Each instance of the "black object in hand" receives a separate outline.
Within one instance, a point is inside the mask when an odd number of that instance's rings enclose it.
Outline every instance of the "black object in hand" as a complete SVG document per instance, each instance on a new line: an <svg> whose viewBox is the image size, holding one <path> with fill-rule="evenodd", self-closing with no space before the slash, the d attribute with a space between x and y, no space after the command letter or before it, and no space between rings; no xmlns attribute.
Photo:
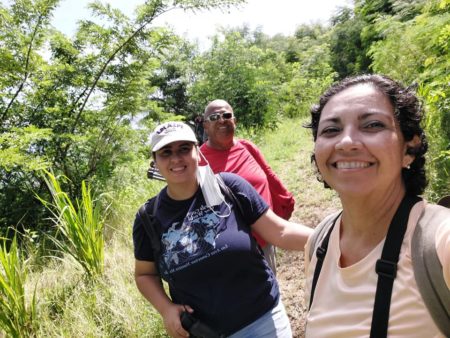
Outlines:
<svg viewBox="0 0 450 338"><path fill-rule="evenodd" d="M190 338L222 338L226 336L220 334L216 332L211 328L196 318L188 312L182 312L180 317L181 323L183 328L190 333Z"/></svg>

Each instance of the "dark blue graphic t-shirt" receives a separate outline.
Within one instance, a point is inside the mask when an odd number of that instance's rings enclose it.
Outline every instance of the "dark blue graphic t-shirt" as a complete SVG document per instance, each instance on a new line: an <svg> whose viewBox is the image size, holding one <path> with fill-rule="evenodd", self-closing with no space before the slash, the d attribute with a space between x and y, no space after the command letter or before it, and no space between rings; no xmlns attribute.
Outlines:
<svg viewBox="0 0 450 338"><path fill-rule="evenodd" d="M249 324L276 305L279 296L278 285L259 248L251 233L251 226L269 207L250 184L235 174L223 173L222 178L239 200L244 210L244 215L228 200L212 210L207 207L200 189L191 199L180 201L172 200L167 194L166 189L162 189L156 217L159 221L162 249L159 265L162 276L169 284L172 300L177 303L190 305L194 310L194 315L216 329L226 334L232 333ZM139 260L154 260L150 241L144 231L139 216L134 223L133 236L135 247L135 257Z"/></svg>
<svg viewBox="0 0 450 338"><path fill-rule="evenodd" d="M198 209L192 210L190 209L184 219L178 222L174 222L162 233L161 242L164 249L163 254L164 264L169 273L173 273L210 256L215 254L216 244L216 239L225 229L220 221L220 217L209 208L201 205Z"/></svg>

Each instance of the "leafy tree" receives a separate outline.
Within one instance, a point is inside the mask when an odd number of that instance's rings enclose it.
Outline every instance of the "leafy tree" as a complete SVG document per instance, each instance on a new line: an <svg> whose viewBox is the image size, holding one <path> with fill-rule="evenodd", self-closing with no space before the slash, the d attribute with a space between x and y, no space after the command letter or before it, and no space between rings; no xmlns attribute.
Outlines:
<svg viewBox="0 0 450 338"><path fill-rule="evenodd" d="M274 127L277 119L278 109L275 99L275 90L282 80L282 73L277 66L284 61L273 51L265 51L242 37L240 33L231 31L225 33L222 41L218 35L214 37L211 49L207 51L196 61L195 68L198 77L190 89L193 103L197 111L202 112L206 104L213 99L220 98L227 100L233 107L239 122L245 127L259 128Z"/></svg>
<svg viewBox="0 0 450 338"><path fill-rule="evenodd" d="M383 36L376 27L377 23L385 20L390 17L396 16L401 22L417 15L424 4L426 0L354 0L354 10L347 8L341 8L337 15L332 18L333 25L333 29L331 37L331 42L333 53L333 64L335 69L341 78L351 75L373 71L371 63L370 52L371 46L377 42L382 40Z"/></svg>
<svg viewBox="0 0 450 338"><path fill-rule="evenodd" d="M174 36L172 45L167 47L164 52L164 59L161 60L160 67L153 72L149 78L151 84L158 89L157 93L150 98L161 107L164 113L168 113L172 115L176 115L183 116L188 119L192 119L196 114L190 103L190 98L187 90L194 77L191 73L191 65L198 53L196 46ZM158 119L158 117L149 113L148 118Z"/></svg>
<svg viewBox="0 0 450 338"><path fill-rule="evenodd" d="M42 217L45 211L32 197L32 190L42 196L46 190L45 184L33 171L38 167L52 168L56 174L62 174L69 178L64 189L72 199L80 196L81 182L93 180L98 187L104 185L116 166L127 161L130 152L136 152L143 142L138 140L137 131L132 128L136 116L150 114L156 118L164 114L168 105L162 105L155 99L159 90L151 80L164 59L164 53L175 41L173 34L165 30L151 25L155 18L174 8L189 10L208 9L215 7L225 8L242 2L242 0L151 0L138 7L135 17L131 20L118 10L97 1L89 5L93 14L101 19L101 24L88 20L81 21L74 39L69 38L51 28L49 20L59 1L55 0L17 0L8 7L0 4L0 60L0 129L6 140L0 147L0 158L7 158L0 166L1 180L0 184L1 228L23 224L29 228L43 223ZM17 141L20 135L25 135L26 144Z"/></svg>
<svg viewBox="0 0 450 338"><path fill-rule="evenodd" d="M0 202L0 220L2 225L15 225L28 211L33 203L30 198L31 190L41 185L29 172L49 163L41 151L44 142L53 135L51 130L37 127L28 119L29 114L33 117L35 108L34 104L29 101L32 96L33 77L40 67L45 67L45 61L40 52L46 41L46 27L48 26L52 11L59 1L36 1L33 5L28 1L14 1L9 9L0 4L0 130L2 142L0 144Z"/></svg>
<svg viewBox="0 0 450 338"><path fill-rule="evenodd" d="M310 105L317 101L319 96L334 80L337 74L333 69L331 64L332 60L332 56L327 33L326 28L320 25L304 26L299 27L295 34L296 43L295 51L291 44L286 52L290 57L286 60L290 63L291 75L287 81L283 83L280 93L283 110L286 116L291 117L308 116Z"/></svg>
<svg viewBox="0 0 450 338"><path fill-rule="evenodd" d="M349 8L342 8L332 19L332 29L330 34L331 61L335 71L339 74L339 78L343 78L347 76L369 71L369 67L370 61L364 52L363 43L361 36L363 30L366 24L362 17L356 14Z"/></svg>
<svg viewBox="0 0 450 338"><path fill-rule="evenodd" d="M431 141L429 161L430 187L434 198L450 193L450 112L450 90L448 86L449 78L450 16L450 5L448 1L435 0L421 7L422 13L408 20L400 15L385 18L377 22L375 27L383 39L372 45L370 51L375 71L385 73L407 84L414 83L418 85L419 93L423 98L427 112L426 129ZM417 9L417 4L413 9ZM402 41L401 45L397 41Z"/></svg>

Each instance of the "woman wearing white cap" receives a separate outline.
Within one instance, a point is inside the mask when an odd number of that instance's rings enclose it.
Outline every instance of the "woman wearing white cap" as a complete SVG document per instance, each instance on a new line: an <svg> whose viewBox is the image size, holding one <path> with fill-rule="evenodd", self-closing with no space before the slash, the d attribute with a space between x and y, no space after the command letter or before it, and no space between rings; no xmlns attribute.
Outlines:
<svg viewBox="0 0 450 338"><path fill-rule="evenodd" d="M144 227L148 226L138 212L134 225L133 235L135 258L135 278L138 288L162 316L166 330L171 337L264 337L292 337L289 321L280 298L278 284L261 251L251 233L252 228L267 241L284 249L302 250L312 229L302 225L291 223L276 216L251 185L237 175L226 173L220 174L226 186L231 190L232 194L221 190L216 178L208 166L199 168L200 154L194 133L188 125L180 122L169 122L158 126L151 136L151 145L154 163L168 183L157 196L145 203L145 212L156 217L158 238L161 245L160 255L155 260L151 236ZM180 318L183 313L188 313L216 333L202 333L204 326L183 327ZM161 282L161 278L169 282L170 299L165 292Z"/></svg>

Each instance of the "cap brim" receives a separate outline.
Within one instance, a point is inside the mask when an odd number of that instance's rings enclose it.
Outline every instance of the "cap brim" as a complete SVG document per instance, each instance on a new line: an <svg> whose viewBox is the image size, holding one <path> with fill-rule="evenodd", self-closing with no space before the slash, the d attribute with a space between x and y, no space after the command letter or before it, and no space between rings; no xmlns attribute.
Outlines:
<svg viewBox="0 0 450 338"><path fill-rule="evenodd" d="M171 143L179 141L185 141L195 143L197 143L197 140L195 138L189 137L181 138L177 135L173 135L175 136L164 137L162 140L155 144L153 148L152 147L152 152L155 152L159 150L163 147Z"/></svg>

